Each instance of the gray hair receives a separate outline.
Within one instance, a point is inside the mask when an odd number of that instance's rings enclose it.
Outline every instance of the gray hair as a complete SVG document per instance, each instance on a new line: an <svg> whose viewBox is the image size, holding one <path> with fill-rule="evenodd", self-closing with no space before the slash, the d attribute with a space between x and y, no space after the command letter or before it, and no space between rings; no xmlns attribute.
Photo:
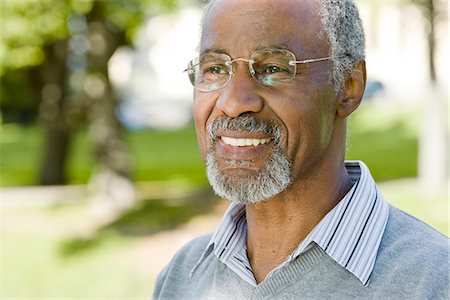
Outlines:
<svg viewBox="0 0 450 300"><path fill-rule="evenodd" d="M341 89L344 83L357 63L365 59L365 38L364 31L357 7L352 0L320 0L320 16L324 30L327 35L331 50L330 54L333 58L333 70L331 74L331 81L337 90Z"/></svg>
<svg viewBox="0 0 450 300"><path fill-rule="evenodd" d="M336 91L340 90L353 69L358 62L365 60L365 38L364 31L358 10L353 0L318 0L319 6L319 13L321 21L331 49L330 57L333 56L333 69L330 75L330 81L334 86ZM209 12L215 0L210 0L204 7L202 22L202 30Z"/></svg>

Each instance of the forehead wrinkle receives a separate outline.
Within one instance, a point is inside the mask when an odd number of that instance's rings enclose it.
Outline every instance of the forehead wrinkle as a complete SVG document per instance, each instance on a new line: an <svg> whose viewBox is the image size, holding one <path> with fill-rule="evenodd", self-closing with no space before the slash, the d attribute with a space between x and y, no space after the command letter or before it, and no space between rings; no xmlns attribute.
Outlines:
<svg viewBox="0 0 450 300"><path fill-rule="evenodd" d="M307 0L284 0L287 2L277 2L262 0L241 3L241 0L216 0L208 14L202 28L202 34L199 48L203 54L202 48L211 48L215 46L228 55L243 57L252 53L255 49L274 48L286 49L294 53L297 57L322 56L329 54L328 43L322 32L322 26L319 15L318 3ZM311 32L316 38L298 39L294 33L299 30ZM299 5L293 10L287 7L280 7L280 3L294 3ZM279 13L286 16L281 22L274 19ZM222 26L220 33L216 31L216 26ZM250 42L246 50L242 44ZM230 37L234 37L234 42L228 43ZM290 27L292 32L281 34L281 32L288 31ZM301 8L305 3L308 8ZM238 49L245 50L245 52L239 51ZM302 36L307 37L307 33ZM225 37L226 42L222 42ZM236 4L245 4L240 6Z"/></svg>
<svg viewBox="0 0 450 300"><path fill-rule="evenodd" d="M285 43L279 43L275 44L263 45L258 46L251 50L251 53L248 54L250 55L255 51L268 50L273 49L277 49L288 50L292 52L293 52L292 48ZM199 54L200 57L206 55L210 53L214 53L225 54L229 55L227 50L225 49L220 48L216 49L212 48L206 48L202 50L201 50Z"/></svg>
<svg viewBox="0 0 450 300"><path fill-rule="evenodd" d="M221 49L207 48L206 49L202 49L199 54L200 57L211 53L215 53L226 54L228 55L227 51L225 49Z"/></svg>
<svg viewBox="0 0 450 300"><path fill-rule="evenodd" d="M284 43L278 43L274 44L264 45L257 46L257 47L253 49L253 51L258 50L263 50L276 49L280 49L292 51L291 47L288 44Z"/></svg>
<svg viewBox="0 0 450 300"><path fill-rule="evenodd" d="M263 45L258 46L251 50L251 53L248 54L248 57L250 57L254 51L268 50L273 49L279 49L291 51L297 58L297 53L301 55L298 57L302 57L303 50L298 53L299 51L296 51L286 43L278 43L276 44L271 44L267 46ZM211 48L207 48L205 49L200 51L198 57L200 58L205 56L209 54L224 54L230 57L230 59L235 59L238 57L232 57L226 49L219 48L217 49ZM241 57L239 58L243 58L245 57Z"/></svg>

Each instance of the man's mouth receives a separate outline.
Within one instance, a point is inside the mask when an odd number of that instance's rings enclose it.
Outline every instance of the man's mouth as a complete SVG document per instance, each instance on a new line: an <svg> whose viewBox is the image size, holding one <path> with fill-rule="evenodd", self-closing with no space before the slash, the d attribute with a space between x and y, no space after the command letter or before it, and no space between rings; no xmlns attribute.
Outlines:
<svg viewBox="0 0 450 300"><path fill-rule="evenodd" d="M222 136L221 138L224 143L231 146L237 147L252 146L256 146L265 144L270 142L271 138L256 139L252 138L237 138Z"/></svg>

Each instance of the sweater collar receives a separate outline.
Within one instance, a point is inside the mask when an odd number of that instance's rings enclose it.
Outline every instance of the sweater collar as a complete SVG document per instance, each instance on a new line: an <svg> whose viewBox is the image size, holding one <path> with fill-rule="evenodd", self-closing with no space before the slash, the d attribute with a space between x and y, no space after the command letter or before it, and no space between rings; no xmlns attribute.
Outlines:
<svg viewBox="0 0 450 300"><path fill-rule="evenodd" d="M365 285L369 284L370 275L374 267L378 250L386 225L389 213L389 205L382 197L366 165L360 161L346 161L345 166L354 183L351 189L337 205L330 211L298 246L290 256L267 275L266 280L289 265L311 247L312 243L316 243L328 255L340 265L353 274ZM256 287L256 283L246 253L246 239L247 227L245 217L245 205L232 203L226 212L218 228L215 232L198 262L191 271L191 276L202 262L213 252L219 259L243 279Z"/></svg>

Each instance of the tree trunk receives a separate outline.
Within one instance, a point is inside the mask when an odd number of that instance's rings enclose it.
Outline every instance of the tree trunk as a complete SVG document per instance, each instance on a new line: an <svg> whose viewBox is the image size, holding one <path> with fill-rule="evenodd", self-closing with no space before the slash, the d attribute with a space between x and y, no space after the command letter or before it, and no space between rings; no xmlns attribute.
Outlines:
<svg viewBox="0 0 450 300"><path fill-rule="evenodd" d="M67 47L67 40L60 40L46 48L47 62L42 67L42 101L39 110L39 115L45 131L45 139L42 163L40 168L39 183L43 185L49 185L64 184L66 181L65 167L68 155L71 133L70 125L67 120L67 116L69 108L67 87L67 76L68 72L66 67Z"/></svg>
<svg viewBox="0 0 450 300"><path fill-rule="evenodd" d="M114 32L108 27L103 19L101 2L97 1L87 18L88 22L88 32L91 48L88 57L89 72L84 85L86 95L90 103L88 114L90 135L94 146L94 153L97 165L94 170L90 183L90 192L93 202L93 211L99 221L104 223L110 221L134 205L136 198L134 187L131 180L131 162L122 133L122 129L116 117L116 111L118 102L109 80L107 63L119 45L126 43L122 33Z"/></svg>
<svg viewBox="0 0 450 300"><path fill-rule="evenodd" d="M65 168L67 159L70 140L70 133L67 129L47 128L46 133L45 148L43 162L41 166L40 179L39 183L42 185L58 185L66 183L66 168Z"/></svg>
<svg viewBox="0 0 450 300"><path fill-rule="evenodd" d="M428 55L429 69L430 79L433 85L437 80L435 68L435 52L436 36L435 31L436 13L435 9L434 0L427 0L427 5L428 9L427 9L429 21L429 28L427 36L428 42Z"/></svg>

